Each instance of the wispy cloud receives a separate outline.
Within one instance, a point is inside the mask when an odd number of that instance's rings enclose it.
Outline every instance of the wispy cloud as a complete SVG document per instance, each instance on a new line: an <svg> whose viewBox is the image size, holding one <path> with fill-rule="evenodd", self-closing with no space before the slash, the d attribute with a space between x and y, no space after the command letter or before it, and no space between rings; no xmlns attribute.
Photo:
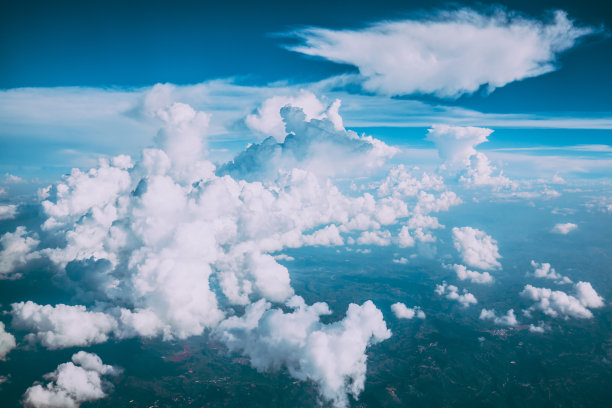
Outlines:
<svg viewBox="0 0 612 408"><path fill-rule="evenodd" d="M324 58L334 62L354 65L360 70L354 79L360 83L366 91L390 95L417 94L433 94L437 96L453 98L472 93L485 86L491 91L512 82L554 71L557 67L556 60L558 54L574 46L578 38L596 32L592 27L577 27L564 11L556 11L551 22L544 22L528 18L499 9L490 14L483 14L470 9L460 9L455 11L434 13L425 19L410 19L398 21L384 21L359 30L336 30L321 28L307 28L289 33L302 40L302 44L286 48L306 55Z"/></svg>

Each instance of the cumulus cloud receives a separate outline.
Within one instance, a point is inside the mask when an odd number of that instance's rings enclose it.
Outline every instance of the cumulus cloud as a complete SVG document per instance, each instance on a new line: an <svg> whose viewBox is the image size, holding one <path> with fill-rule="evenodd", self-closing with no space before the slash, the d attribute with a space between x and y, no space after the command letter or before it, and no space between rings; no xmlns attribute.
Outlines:
<svg viewBox="0 0 612 408"><path fill-rule="evenodd" d="M356 399L364 388L366 369L366 348L370 345L378 343L390 337L391 333L387 328L381 313L370 300L360 306L355 304L350 305L344 319L335 323L325 324L320 323L320 316L331 313L326 303L316 303L310 306L306 305L302 298L295 296L286 303L294 311L285 313L279 309L271 309L270 304L262 300L248 306L242 317L231 317L221 323L216 333L231 351L239 352L249 357L253 367L261 371L286 367L292 376L302 381L310 380L317 384L321 396L337 407L346 407L349 403L349 395Z"/></svg>
<svg viewBox="0 0 612 408"><path fill-rule="evenodd" d="M466 266L458 264L455 264L449 267L456 272L458 279L462 280L462 281L467 279L473 283L484 284L490 283L493 281L493 277L487 272L480 272L468 270Z"/></svg>
<svg viewBox="0 0 612 408"><path fill-rule="evenodd" d="M421 309L418 305L412 308L407 307L405 304L398 302L392 305L391 308L392 311L398 319L412 319L416 317L420 319L425 319L426 317L425 313Z"/></svg>
<svg viewBox="0 0 612 408"><path fill-rule="evenodd" d="M62 304L54 306L46 305L44 306L29 301L25 302L13 303L11 313L13 317L13 326L19 329L32 331L27 338L39 342L44 346L50 349L54 349L78 346L85 346L96 343L101 343L107 341L111 332L116 328L116 323L113 318L103 313L87 311L85 306L70 306Z"/></svg>
<svg viewBox="0 0 612 408"><path fill-rule="evenodd" d="M562 291L555 291L545 288L538 288L528 284L520 294L525 298L535 302L527 311L538 310L549 316L556 317L562 317L566 319L570 317L585 319L594 317L591 309L600 308L604 306L603 299L593 288L589 282L580 281L574 285L574 295L569 295Z"/></svg>
<svg viewBox="0 0 612 408"><path fill-rule="evenodd" d="M0 221L3 220L14 219L17 213L17 205L13 205L10 204L6 205L0 205ZM0 190L0 197L4 191L5 190Z"/></svg>
<svg viewBox="0 0 612 408"><path fill-rule="evenodd" d="M458 287L452 285L448 285L445 281L440 285L436 285L435 293L448 299L456 301L464 307L466 308L473 304L477 303L476 297L465 289L464 288L460 295Z"/></svg>
<svg viewBox="0 0 612 408"><path fill-rule="evenodd" d="M490 310L483 308L479 317L479 319L492 321L494 324L498 325L511 326L515 326L519 324L518 320L517 320L513 309L509 309L505 315L498 316L495 310Z"/></svg>
<svg viewBox="0 0 612 408"><path fill-rule="evenodd" d="M361 245L371 245L386 246L391 244L391 235L389 231L365 231L357 238L357 243Z"/></svg>
<svg viewBox="0 0 612 408"><path fill-rule="evenodd" d="M8 353L16 347L16 340L14 336L10 333L6 332L4 323L0 321L0 360L5 361Z"/></svg>
<svg viewBox="0 0 612 408"><path fill-rule="evenodd" d="M252 181L274 177L279 170L290 170L297 167L318 174L327 176L371 169L378 167L388 158L393 156L398 150L385 144L381 141L367 136L359 136L354 132L339 128L328 115L321 119L309 118L301 107L285 106L279 110L285 126L284 139L280 144L273 136L258 144L253 144L231 161L220 167L217 172L220 176L227 174L235 178Z"/></svg>
<svg viewBox="0 0 612 408"><path fill-rule="evenodd" d="M475 186L491 186L496 189L516 187L516 184L502 174L494 174L496 169L485 154L476 150L476 146L487 141L493 130L487 128L455 126L441 124L430 127L426 139L433 142L438 150L438 154L443 163L440 169L450 174L458 174L460 182Z"/></svg>
<svg viewBox="0 0 612 408"><path fill-rule="evenodd" d="M536 325L532 324L530 324L528 330L532 333L536 333L541 334L549 330L550 330L550 326L542 322L540 322Z"/></svg>
<svg viewBox="0 0 612 408"><path fill-rule="evenodd" d="M498 260L501 257L498 251L497 241L483 231L470 227L462 227L460 228L454 227L452 231L454 246L459 253L463 261L470 266L481 269L500 269L501 265Z"/></svg>
<svg viewBox="0 0 612 408"><path fill-rule="evenodd" d="M571 232L577 229L578 227L576 224L572 223L558 223L553 227L552 232L558 234L566 235Z"/></svg>
<svg viewBox="0 0 612 408"><path fill-rule="evenodd" d="M107 396L106 392L113 386L101 377L106 376L116 376L121 372L118 368L103 364L102 360L95 354L80 351L72 356L72 361L59 365L55 371L44 375L45 379L49 381L46 385L36 384L28 388L24 395L24 403L26 407L41 408L48 408L55 407L68 408L79 407L83 402L99 400Z"/></svg>
<svg viewBox="0 0 612 408"><path fill-rule="evenodd" d="M279 142L283 142L287 134L285 121L281 115L281 109L286 106L290 106L300 108L303 112L307 121L314 119L322 120L327 119L333 123L334 129L339 131L344 130L341 116L337 113L341 103L339 99L335 100L332 104L326 105L315 95L311 92L306 90L300 90L296 96L274 96L265 100L256 110L254 113L247 115L245 122L249 128L261 133L266 136L272 136Z"/></svg>
<svg viewBox="0 0 612 408"><path fill-rule="evenodd" d="M365 90L390 95L422 93L451 98L473 93L485 85L489 92L512 82L554 71L558 54L572 47L578 38L594 32L592 28L575 26L564 11L555 11L553 21L543 22L501 10L486 15L469 9L460 9L455 11L441 12L421 20L413 19L381 22L359 30L335 30L319 28L308 28L291 33L302 40L302 44L287 48L306 55L321 57L334 62L355 65L359 70L358 79Z"/></svg>
<svg viewBox="0 0 612 408"><path fill-rule="evenodd" d="M558 284L569 284L573 282L567 276L563 276L557 273L550 263L538 263L532 260L530 265L535 269L531 275L534 277L547 279L556 280Z"/></svg>
<svg viewBox="0 0 612 408"><path fill-rule="evenodd" d="M27 231L25 227L19 225L14 232L7 232L0 237L0 244L3 248L0 252L0 279L20 276L14 273L15 270L25 265L30 261L39 257L39 253L33 250L38 246L40 241L36 237L27 236Z"/></svg>

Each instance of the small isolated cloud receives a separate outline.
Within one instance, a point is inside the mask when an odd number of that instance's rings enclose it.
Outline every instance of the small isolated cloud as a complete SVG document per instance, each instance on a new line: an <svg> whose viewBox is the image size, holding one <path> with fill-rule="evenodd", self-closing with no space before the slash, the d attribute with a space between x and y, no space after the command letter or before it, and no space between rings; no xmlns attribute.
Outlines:
<svg viewBox="0 0 612 408"><path fill-rule="evenodd" d="M0 237L0 244L3 248L0 251L0 279L7 278L16 277L20 276L13 273L15 270L25 265L30 261L39 257L39 253L33 250L38 246L39 242L37 238L27 236L27 231L25 227L19 225L13 233L8 232Z"/></svg>
<svg viewBox="0 0 612 408"><path fill-rule="evenodd" d="M445 281L440 285L436 285L435 293L441 296L443 296L450 300L454 300L466 308L473 304L477 303L476 297L465 289L464 288L460 295L458 287L452 285L448 285Z"/></svg>
<svg viewBox="0 0 612 408"><path fill-rule="evenodd" d="M49 349L55 349L78 346L86 346L107 341L110 333L116 329L117 323L113 318L103 313L87 311L85 306L71 306L60 304L55 306L47 305L39 305L30 301L12 304L13 326L18 329L33 331L27 337L33 341L37 341Z"/></svg>
<svg viewBox="0 0 612 408"><path fill-rule="evenodd" d="M589 282L580 281L574 285L574 294L570 295L561 291L555 291L545 288L538 288L527 284L520 295L537 303L527 309L529 311L538 310L549 316L556 317L562 317L566 319L570 317L585 319L594 317L591 309L600 308L604 306L603 298L597 294Z"/></svg>
<svg viewBox="0 0 612 408"><path fill-rule="evenodd" d="M566 235L571 232L577 229L579 227L575 224L573 223L559 223L555 225L551 231L551 232L559 234Z"/></svg>
<svg viewBox="0 0 612 408"><path fill-rule="evenodd" d="M497 241L483 231L470 227L460 227L462 228L453 227L452 234L455 248L459 253L464 263L470 266L481 269L500 269L501 265L498 261L501 256L498 251Z"/></svg>
<svg viewBox="0 0 612 408"><path fill-rule="evenodd" d="M5 182L10 183L17 184L21 183L25 183L25 180L22 178L18 176L8 173L6 173L5 176Z"/></svg>
<svg viewBox="0 0 612 408"><path fill-rule="evenodd" d="M482 320L487 320L492 321L495 325L511 326L515 326L519 324L517 320L513 309L508 310L506 314L499 317L494 310L490 310L483 308L479 317Z"/></svg>
<svg viewBox="0 0 612 408"><path fill-rule="evenodd" d="M544 322L540 322L536 325L532 324L530 324L528 330L532 333L537 333L541 334L549 330L550 330L550 326L544 323Z"/></svg>
<svg viewBox="0 0 612 408"><path fill-rule="evenodd" d="M0 221L3 220L14 219L17 213L17 205L12 205L8 204L10 205L0 205ZM4 190L0 190L0 196L1 196Z"/></svg>
<svg viewBox="0 0 612 408"><path fill-rule="evenodd" d="M451 98L472 93L484 86L490 91L512 82L554 71L558 54L572 47L578 38L593 33L595 29L576 27L564 11L555 11L552 21L546 22L527 18L499 9L490 14L483 14L466 8L454 11L438 13L419 20L384 21L359 30L335 30L320 28L308 28L291 33L304 42L288 49L307 55L321 57L334 62L353 65L360 69L356 77L367 91L390 95L422 93Z"/></svg>
<svg viewBox="0 0 612 408"><path fill-rule="evenodd" d="M421 309L418 305L412 308L408 308L405 304L399 302L392 305L391 308L392 311L398 319L412 319L416 317L420 319L425 319L426 317L425 313Z"/></svg>
<svg viewBox="0 0 612 408"><path fill-rule="evenodd" d="M4 323L0 321L0 361L5 361L8 353L16 347L16 340L14 336L10 333L6 332Z"/></svg>
<svg viewBox="0 0 612 408"><path fill-rule="evenodd" d="M217 335L231 350L249 357L253 367L260 371L275 370L286 367L292 376L303 381L310 380L317 384L321 396L335 407L347 407L349 403L348 395L357 398L364 388L366 371L366 348L389 338L391 334L387 328L381 313L370 300L361 305L351 304L344 319L335 323L327 324L320 323L320 315L329 315L330 311L326 303L316 303L311 306L306 305L303 299L297 296L287 301L287 306L294 310L288 314L278 309L270 309L270 304L262 300L248 306L242 317L231 317L221 323L216 330Z"/></svg>
<svg viewBox="0 0 612 408"><path fill-rule="evenodd" d="M468 270L466 266L458 264L455 264L449 267L456 272L458 279L462 280L462 281L467 279L473 283L484 284L493 282L493 277L487 272L480 272Z"/></svg>
<svg viewBox="0 0 612 408"><path fill-rule="evenodd" d="M573 282L567 276L563 276L557 273L550 263L538 263L532 260L531 265L534 269L533 273L529 275L537 278L541 278L553 280L558 281L555 283L562 284L569 284Z"/></svg>
<svg viewBox="0 0 612 408"><path fill-rule="evenodd" d="M39 408L48 408L53 407L72 408L79 407L83 402L99 400L107 396L106 391L113 387L101 377L106 376L116 376L121 372L118 368L103 364L102 360L95 354L80 351L72 356L72 361L59 365L55 371L44 375L45 379L49 381L46 385L36 384L28 388L24 395L24 403L26 407Z"/></svg>

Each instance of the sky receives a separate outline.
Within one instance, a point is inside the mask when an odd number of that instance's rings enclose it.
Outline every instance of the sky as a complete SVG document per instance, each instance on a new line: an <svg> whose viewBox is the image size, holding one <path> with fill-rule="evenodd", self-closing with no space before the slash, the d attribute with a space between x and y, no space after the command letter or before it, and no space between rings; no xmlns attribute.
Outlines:
<svg viewBox="0 0 612 408"><path fill-rule="evenodd" d="M411 360L425 351L446 354L445 332L465 333L466 350L449 364L467 376L441 378L426 373L415 383L442 389L446 383L476 390L469 378L484 378L489 384L531 384L534 394L518 405L542 404L551 393L558 401L577 400L590 388L592 406L608 399L609 390L595 379L609 378L610 351L599 345L609 341L612 204L612 35L612 6L562 1L481 3L419 2L294 2L25 1L2 3L0 11L0 369L0 392L12 405L73 407L92 402L118 407L136 399L144 407L160 401L145 398L146 370L124 357L133 345L152 362L174 362L153 373L164 382L177 370L220 385L205 358L212 358L234 382L225 386L228 396L241 381L271 387L270 372L291 380L297 402L340 408L357 405L360 398L372 404L431 406L424 393L397 381L401 373L420 374ZM530 382L527 362L520 376L505 366L484 375L465 356L477 356L489 368L529 344L526 360L552 359L559 351L541 340L567 351L574 363L563 366L565 390L549 373L537 386ZM493 406L513 400L503 387L475 400ZM451 387L439 395L438 406L458 400ZM39 369L26 368L33 355L45 362ZM447 360L428 357L433 369ZM588 333L572 344L574 332Z"/></svg>

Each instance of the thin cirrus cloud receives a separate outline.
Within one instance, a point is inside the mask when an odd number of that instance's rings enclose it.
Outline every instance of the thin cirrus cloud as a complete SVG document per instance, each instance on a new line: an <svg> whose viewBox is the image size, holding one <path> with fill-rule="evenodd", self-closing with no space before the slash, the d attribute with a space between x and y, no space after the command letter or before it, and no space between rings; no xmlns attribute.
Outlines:
<svg viewBox="0 0 612 408"><path fill-rule="evenodd" d="M387 95L430 94L445 98L456 98L464 94L471 94L485 85L489 92L513 82L547 73L557 69L557 57L560 53L573 47L579 38L596 32L593 27L577 27L564 11L556 11L551 21L545 22L525 17L499 9L490 14L485 14L469 9L461 9L453 11L439 13L424 20L413 19L380 22L359 30L335 30L313 27L293 32L289 34L301 40L301 44L286 47L293 51L339 63L354 65L360 72L355 78L366 91Z"/></svg>

